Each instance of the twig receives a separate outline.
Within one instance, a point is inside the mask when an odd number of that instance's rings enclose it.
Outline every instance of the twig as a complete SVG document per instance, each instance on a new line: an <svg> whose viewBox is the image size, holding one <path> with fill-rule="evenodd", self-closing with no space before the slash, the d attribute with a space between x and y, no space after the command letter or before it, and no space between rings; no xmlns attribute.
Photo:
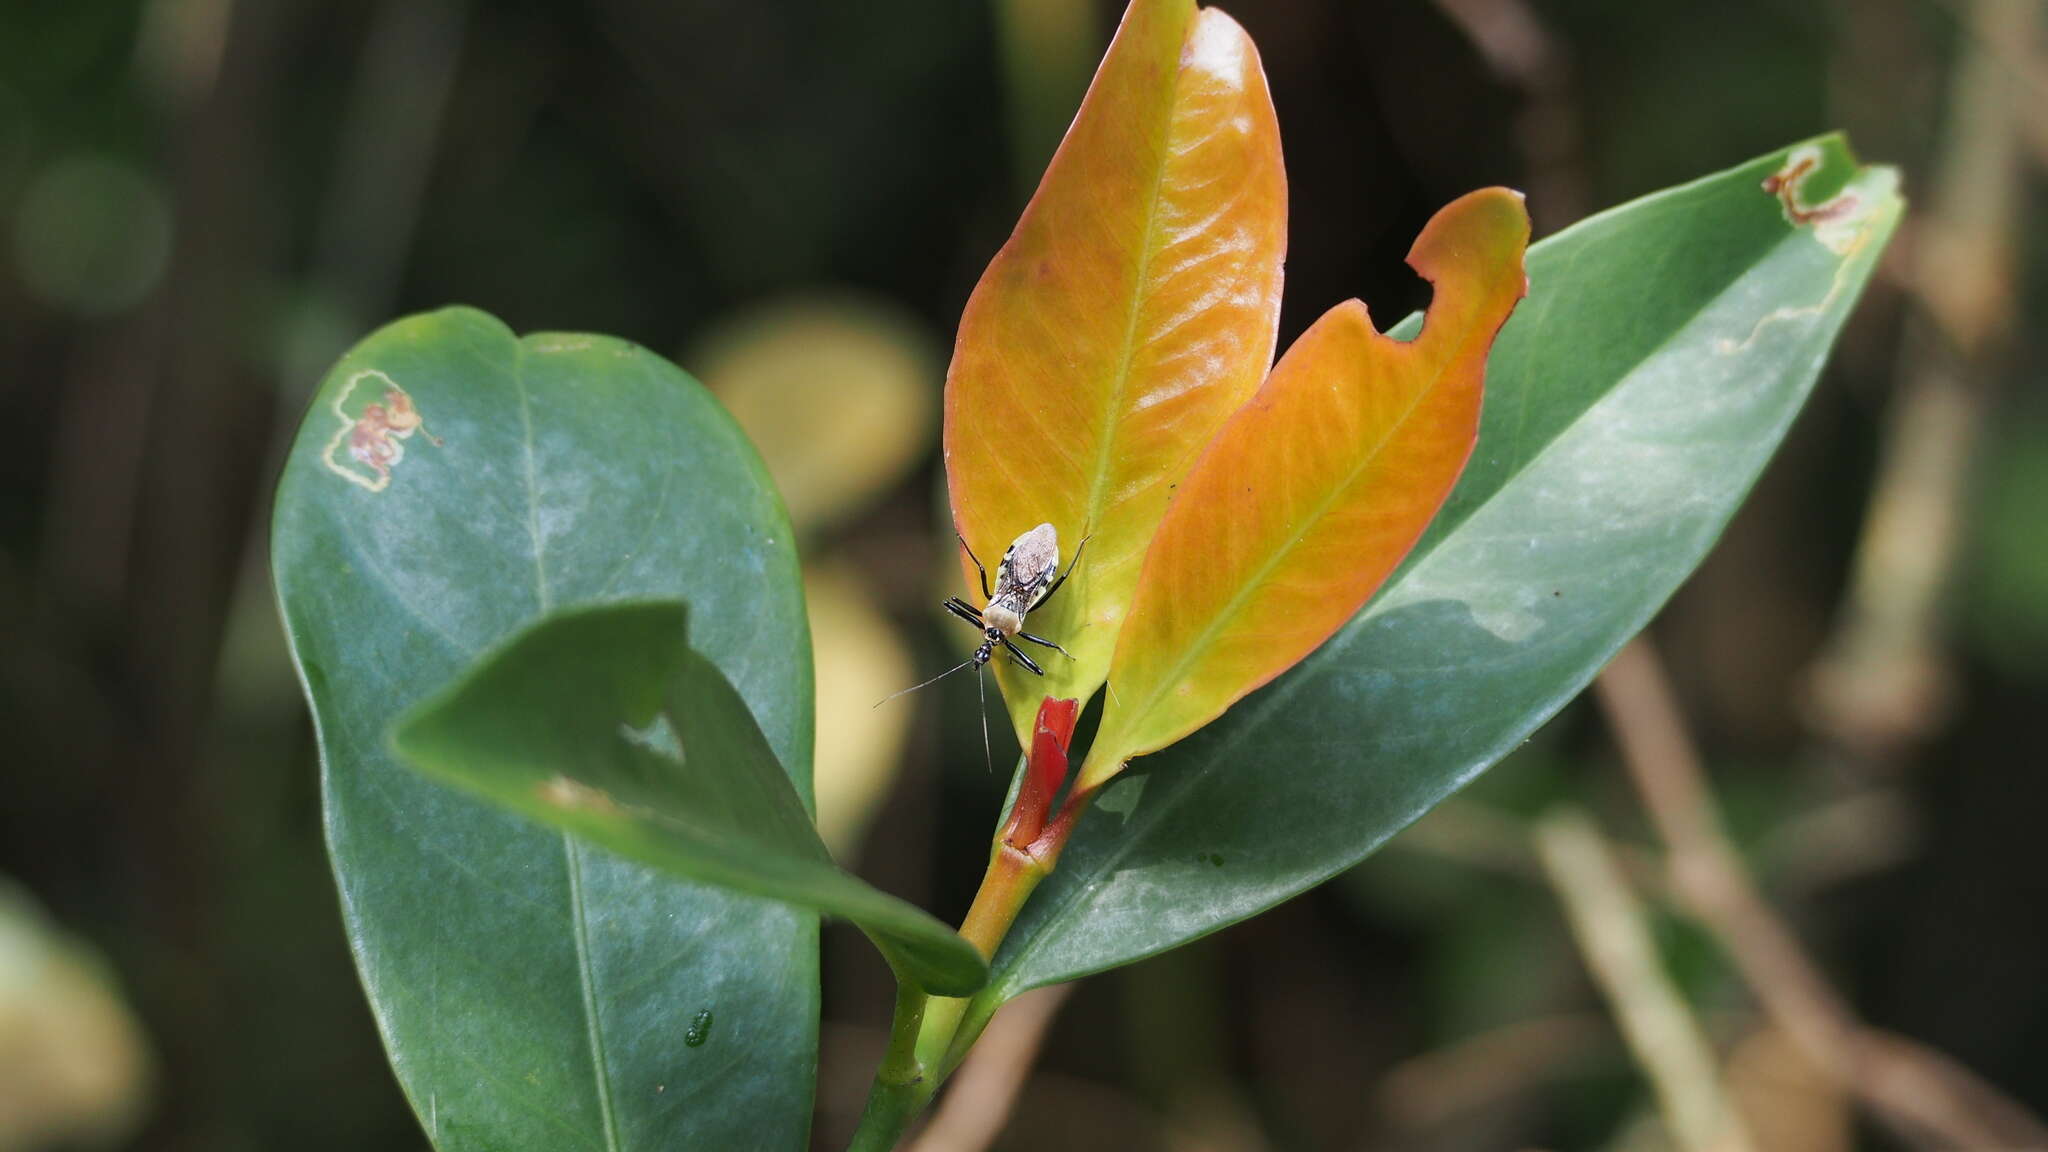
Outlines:
<svg viewBox="0 0 2048 1152"><path fill-rule="evenodd" d="M1984 36L1973 18L1978 15L1965 0L1935 0L1934 5L1957 22L1959 36L1971 53L1980 54L1996 65L2007 88L2007 98L2016 106L2033 109L2033 114L2021 116L2021 125L2036 163L2048 167L2048 115L2041 114L2048 109L2048 47L2037 35L2017 38ZM2033 0L2004 0L2020 13L2026 11L2039 11Z"/></svg>
<svg viewBox="0 0 2048 1152"><path fill-rule="evenodd" d="M1993 46L2035 57L2041 38L2040 5L2024 0L1975 0L1965 18L1963 49L1953 78L1944 149L1913 246L1911 289L1920 306L1910 317L1900 355L1899 394L1891 407L1881 462L1861 534L1845 609L1811 677L1814 720L1826 736L1864 760L1880 765L1932 731L1946 715L1950 689L1942 648L1945 603L1969 495L1970 462L1977 456L1999 355L2014 322L2015 264L2030 121L2042 120L2038 93L2016 100L2010 69L1995 57Z"/></svg>
<svg viewBox="0 0 2048 1152"><path fill-rule="evenodd" d="M1587 1073L1595 1063L1619 1062L1612 1026L1605 1017L1590 1011L1576 1014L1536 1017L1473 1036L1407 1059L1389 1069L1374 1092L1375 1108L1397 1129L1408 1134L1436 1127L1462 1114L1501 1106L1502 1102L1552 1080Z"/></svg>
<svg viewBox="0 0 2048 1152"><path fill-rule="evenodd" d="M1535 828L1536 848L1590 970L1611 1007L1632 1053L1652 1083L1667 1130L1680 1147L1691 1152L1738 1152L1752 1146L1746 1130L1720 1088L1715 1055L1656 951L1643 908L1632 893L1610 848L1590 819L1573 808L1544 817Z"/></svg>
<svg viewBox="0 0 2048 1152"><path fill-rule="evenodd" d="M1850 792L1794 814L1755 846L1752 853L1781 899L1817 892L1855 878L1881 872L1902 864L1916 852L1922 839L1919 818L1902 789L1875 787Z"/></svg>
<svg viewBox="0 0 2048 1152"><path fill-rule="evenodd" d="M1596 695L1621 750L1623 762L1668 850L1673 889L1681 901L1718 939L1770 1015L1818 1066L1900 1135L1917 1146L2048 1148L2048 1130L2025 1109L1949 1058L1911 1040L1865 1027L1826 981L1790 931L1758 893L1723 830L1699 760L1655 651L1641 636L1621 651L1596 682Z"/></svg>
<svg viewBox="0 0 2048 1152"><path fill-rule="evenodd" d="M1001 1134L1056 1012L1071 990L1071 985L1058 985L1029 991L1004 1005L955 1075L951 1087L926 1128L912 1146L912 1152L982 1152Z"/></svg>
<svg viewBox="0 0 2048 1152"><path fill-rule="evenodd" d="M1722 1080L1731 1099L1743 1116L1757 1145L1765 1149L1804 1152L1852 1152L1855 1148L1855 1119L1851 1102L1830 1076L1817 1067L1783 1030L1751 1013L1743 1025L1752 1029L1733 1044L1723 1057Z"/></svg>

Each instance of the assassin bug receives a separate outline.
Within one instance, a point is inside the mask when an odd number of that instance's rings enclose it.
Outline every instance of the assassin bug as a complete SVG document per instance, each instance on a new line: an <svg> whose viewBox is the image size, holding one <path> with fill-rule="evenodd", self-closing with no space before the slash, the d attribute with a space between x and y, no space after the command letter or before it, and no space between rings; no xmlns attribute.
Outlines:
<svg viewBox="0 0 2048 1152"><path fill-rule="evenodd" d="M1014 642L1020 639L1073 657L1055 642L1022 630L1027 614L1050 600L1071 574L1087 542L1085 536L1065 571L1060 570L1057 531L1051 523L1043 523L1016 537L999 562L992 590L986 568L956 530L956 537L979 572L985 604L980 610L957 596L943 601L943 608L982 632L982 643L966 661L927 681L892 695L889 699L926 686L970 666L976 669L979 688L979 670L992 660L999 646L1018 664L1041 677L1044 670Z"/></svg>
<svg viewBox="0 0 2048 1152"><path fill-rule="evenodd" d="M979 610L959 597L949 598L942 607L984 632L984 640L969 662L977 666L988 664L999 645L1016 661L1040 677L1044 671L1014 643L1012 636L1059 652L1071 658L1071 654L1054 642L1021 630L1027 613L1050 600L1071 573L1088 541L1084 538L1066 572L1059 572L1057 532L1049 522L1021 534L1010 546L999 563L994 590L990 589L987 571L963 538L956 535L980 574L985 607Z"/></svg>

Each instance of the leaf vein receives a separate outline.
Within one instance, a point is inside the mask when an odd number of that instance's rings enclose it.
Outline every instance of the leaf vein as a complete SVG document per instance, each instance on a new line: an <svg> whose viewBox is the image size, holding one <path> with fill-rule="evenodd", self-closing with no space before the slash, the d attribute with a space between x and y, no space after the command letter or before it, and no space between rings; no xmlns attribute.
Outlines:
<svg viewBox="0 0 2048 1152"><path fill-rule="evenodd" d="M531 542L537 594L541 611L550 609L552 599L544 562L544 544L539 522L537 474L535 460L535 439L529 394L524 377L525 349L523 345L515 350L513 382L518 397L520 418L523 432L524 464L528 510L528 528Z"/></svg>
<svg viewBox="0 0 2048 1152"><path fill-rule="evenodd" d="M1102 411L1096 463L1090 486L1085 523L1100 524L1105 484L1115 455L1114 451L1137 348L1139 325L1150 295L1146 287L1153 261L1159 253L1158 229L1167 175L1176 155L1173 146L1176 112L1183 72L1176 67L1166 100L1161 153L1151 179L1144 226L1119 364Z"/></svg>
<svg viewBox="0 0 2048 1152"><path fill-rule="evenodd" d="M587 919L582 884L581 853L572 837L565 832L562 837L566 863L578 970L580 980L583 1006L592 1053L594 1075L606 1149L610 1152L618 1152L620 1146L609 1078L609 1071L589 952Z"/></svg>

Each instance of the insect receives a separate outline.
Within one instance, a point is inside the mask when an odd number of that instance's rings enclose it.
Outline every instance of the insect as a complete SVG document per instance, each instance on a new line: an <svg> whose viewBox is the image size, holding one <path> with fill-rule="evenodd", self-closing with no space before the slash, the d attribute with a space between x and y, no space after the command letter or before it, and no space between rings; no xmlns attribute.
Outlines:
<svg viewBox="0 0 2048 1152"><path fill-rule="evenodd" d="M984 641L968 661L978 667L990 662L998 645L1008 652L1014 661L1041 677L1044 670L1013 642L1015 637L1072 657L1057 643L1021 630L1027 613L1049 601L1070 575L1088 541L1084 538L1066 572L1059 572L1057 532L1051 523L1044 523L1015 538L999 563L993 592L990 588L987 571L962 537L956 536L979 572L986 606L979 610L957 596L943 603L943 608L984 632Z"/></svg>
<svg viewBox="0 0 2048 1152"><path fill-rule="evenodd" d="M883 703L971 666L978 671L993 659L998 647L1008 654L1013 662L1042 677L1045 671L1015 643L1020 639L1073 657L1055 641L1023 631L1026 615L1049 601L1071 574L1088 542L1085 536L1064 572L1060 570L1057 531L1051 523L1042 523L1015 538L998 564L993 590L986 568L956 530L956 537L979 572L985 605L979 609L959 597L948 598L941 606L982 632L982 643L967 660L931 679L888 697Z"/></svg>

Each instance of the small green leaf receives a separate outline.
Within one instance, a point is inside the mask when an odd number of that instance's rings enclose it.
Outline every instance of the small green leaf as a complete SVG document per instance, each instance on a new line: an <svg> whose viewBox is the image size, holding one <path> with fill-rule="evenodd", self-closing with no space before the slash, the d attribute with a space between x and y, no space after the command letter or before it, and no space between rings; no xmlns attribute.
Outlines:
<svg viewBox="0 0 2048 1152"><path fill-rule="evenodd" d="M1828 137L1644 199L1584 221L1530 249L1530 294L1502 331L1490 361L1479 441L1462 479L1422 541L1364 610L1305 661L1185 741L1134 766L1109 787L1006 939L976 1014L1015 994L1157 953L1268 908L1347 868L1520 743L1583 688L1619 646L1643 626L1706 554L1795 417L1903 209L1890 170L1857 170L1842 141ZM1788 190L1772 180L1810 157L1818 167Z"/></svg>
<svg viewBox="0 0 2048 1152"><path fill-rule="evenodd" d="M455 685L402 717L393 731L399 754L423 772L621 855L681 876L845 917L867 930L901 976L936 994L961 996L980 988L987 971L979 954L946 924L838 869L744 703L713 665L687 646L685 607L672 601L572 609L550 617L483 659Z"/></svg>
<svg viewBox="0 0 2048 1152"><path fill-rule="evenodd" d="M561 605L654 597L687 599L698 615L691 642L737 687L799 793L809 792L812 691L799 573L789 525L756 454L702 387L662 359L618 339L546 333L520 339L484 313L453 308L393 322L350 351L323 381L283 471L273 524L272 559L280 609L314 717L321 759L326 832L351 948L397 1077L440 1152L671 1147L803 1148L809 1126L817 1036L816 917L787 906L675 878L599 851L423 778L396 760L385 737L392 719L465 670L476 656ZM700 1050L683 1043L692 1018L711 1008L719 1026Z"/></svg>

